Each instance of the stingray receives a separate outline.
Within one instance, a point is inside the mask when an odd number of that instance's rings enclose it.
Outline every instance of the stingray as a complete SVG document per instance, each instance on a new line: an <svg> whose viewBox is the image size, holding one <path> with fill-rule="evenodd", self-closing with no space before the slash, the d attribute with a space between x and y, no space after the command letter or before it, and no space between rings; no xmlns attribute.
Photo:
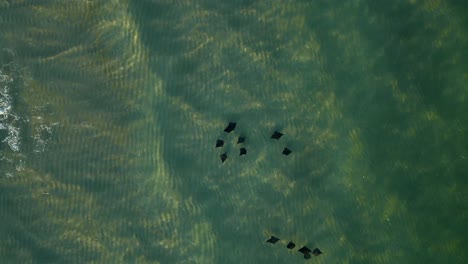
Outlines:
<svg viewBox="0 0 468 264"><path fill-rule="evenodd" d="M292 151L286 147L285 147L282 153L282 154L286 155L290 155L288 154L292 153Z"/></svg>
<svg viewBox="0 0 468 264"><path fill-rule="evenodd" d="M241 136L239 136L237 143L237 144L242 143L245 141L245 137Z"/></svg>
<svg viewBox="0 0 468 264"><path fill-rule="evenodd" d="M218 147L222 147L224 145L224 141L220 139L219 138L216 142L216 147L215 145L216 149Z"/></svg>
<svg viewBox="0 0 468 264"><path fill-rule="evenodd" d="M247 150L245 148L241 148L240 151L240 155L244 155L247 154Z"/></svg>
<svg viewBox="0 0 468 264"><path fill-rule="evenodd" d="M279 140L284 134L281 133L277 131L276 131L272 134L271 138Z"/></svg>
<svg viewBox="0 0 468 264"><path fill-rule="evenodd" d="M311 251L312 252L310 249L305 246L304 246L298 250L300 252L304 254L304 255L308 255Z"/></svg>
<svg viewBox="0 0 468 264"><path fill-rule="evenodd" d="M274 236L270 236L272 237L266 241L266 242L274 244L278 241L280 240L280 239Z"/></svg>
<svg viewBox="0 0 468 264"><path fill-rule="evenodd" d="M324 254L319 250L321 249L315 248L312 252L313 255L317 256L321 254Z"/></svg>
<svg viewBox="0 0 468 264"><path fill-rule="evenodd" d="M233 122L229 122L228 126L223 130L228 133L229 133L235 129L237 123Z"/></svg>
<svg viewBox="0 0 468 264"><path fill-rule="evenodd" d="M227 152L224 152L224 153L220 155L220 157L223 164L224 162L227 158Z"/></svg>
<svg viewBox="0 0 468 264"><path fill-rule="evenodd" d="M287 244L287 248L289 249L293 249L295 246L296 245L292 242L290 242Z"/></svg>

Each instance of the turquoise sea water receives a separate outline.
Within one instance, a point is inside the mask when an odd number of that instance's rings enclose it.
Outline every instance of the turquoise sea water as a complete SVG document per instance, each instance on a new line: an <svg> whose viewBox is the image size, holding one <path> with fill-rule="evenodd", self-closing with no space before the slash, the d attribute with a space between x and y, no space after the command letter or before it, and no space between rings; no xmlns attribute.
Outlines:
<svg viewBox="0 0 468 264"><path fill-rule="evenodd" d="M387 1L274 1L72 0L0 0L0 263L380 263L467 263L468 159L468 64L468 7L461 1L411 0ZM319 249L325 253L306 261L297 250L302 246ZM246 136L247 155L240 157L237 136ZM236 129L227 135L223 130L230 120L238 123ZM277 142L269 137L276 130L286 134ZM282 239L274 245L265 242L272 234ZM280 154L285 146L294 151L288 157ZM223 148L214 148L217 138L225 141ZM289 240L296 244L294 251L285 248ZM219 154L227 152L227 162L221 163Z"/></svg>

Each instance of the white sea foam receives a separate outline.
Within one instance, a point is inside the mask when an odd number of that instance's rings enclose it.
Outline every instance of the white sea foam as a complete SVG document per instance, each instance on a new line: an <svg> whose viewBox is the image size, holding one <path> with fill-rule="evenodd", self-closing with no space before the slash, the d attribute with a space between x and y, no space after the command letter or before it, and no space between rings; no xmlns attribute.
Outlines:
<svg viewBox="0 0 468 264"><path fill-rule="evenodd" d="M61 124L58 122L51 122L50 118L53 113L48 112L45 101L42 105L15 105L14 96L21 96L21 91L26 91L31 89L29 86L31 79L26 67L21 67L15 63L16 54L12 50L4 48L0 50L0 165L2 165L2 170L0 173L0 177L14 177L22 174L26 168L29 159L33 157L29 154L39 155L47 150L54 133L54 129ZM22 111L22 113L31 113L31 115L22 115L16 110L26 108L30 111ZM24 146L23 139L27 140L28 144L32 144L32 149ZM19 100L19 104L25 101ZM31 134L25 133L30 130ZM31 149L32 153L27 150ZM8 60L7 64L4 60ZM24 137L32 137L29 139ZM10 58L9 60L4 58Z"/></svg>
<svg viewBox="0 0 468 264"><path fill-rule="evenodd" d="M19 149L20 144L19 137L20 133L19 132L19 128L10 125L6 128L8 128L8 136L1 142L7 142L7 143L13 151L19 151L20 147Z"/></svg>
<svg viewBox="0 0 468 264"><path fill-rule="evenodd" d="M6 86L5 85L3 89L0 89L0 122L3 121L5 121L8 117L10 113L11 109L11 98L8 93L8 87ZM2 78L1 75L2 77L1 70L0 72L0 79ZM2 83L2 81L0 80L0 86Z"/></svg>
<svg viewBox="0 0 468 264"><path fill-rule="evenodd" d="M13 121L11 117L15 120L17 119L16 116L12 115L11 110L12 112L11 97L9 91L9 87L6 85L13 81L11 77L3 73L0 69L0 87L2 87L0 90L0 129L4 130L8 130L8 135L4 139L0 139L2 142L6 142L9 146L11 150L15 151L19 151L20 142L19 141L19 128L14 126L11 121Z"/></svg>

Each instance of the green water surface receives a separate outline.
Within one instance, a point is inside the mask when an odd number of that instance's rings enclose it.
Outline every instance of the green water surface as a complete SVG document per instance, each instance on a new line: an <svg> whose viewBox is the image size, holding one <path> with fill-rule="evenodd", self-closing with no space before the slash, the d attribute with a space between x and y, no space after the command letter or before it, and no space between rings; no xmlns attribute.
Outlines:
<svg viewBox="0 0 468 264"><path fill-rule="evenodd" d="M468 7L461 1L415 0L380 1L362 0L253 1L177 0L0 0L0 263L305 263L466 263L468 208ZM304 245L322 250L324 254L305 261L297 249ZM223 130L230 120L238 123L236 129L227 135ZM276 245L264 243L272 234L282 239ZM278 141L269 138L276 129L285 135ZM225 141L223 148L214 148L217 138ZM227 151L228 159L222 164L218 155ZM294 151L288 156L280 154L285 146ZM285 247L290 240L298 246L292 251ZM247 137L244 144L236 144L238 135ZM248 154L239 157L239 147L246 147Z"/></svg>

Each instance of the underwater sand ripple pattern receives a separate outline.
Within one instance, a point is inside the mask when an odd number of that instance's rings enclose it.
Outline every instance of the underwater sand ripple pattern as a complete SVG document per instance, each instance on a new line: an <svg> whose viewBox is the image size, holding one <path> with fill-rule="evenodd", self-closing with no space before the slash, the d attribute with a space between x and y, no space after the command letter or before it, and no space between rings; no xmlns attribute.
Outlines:
<svg viewBox="0 0 468 264"><path fill-rule="evenodd" d="M65 6L56 1L50 1L49 5L22 4L12 5L13 15L20 16L22 12L31 11L35 20L59 13L45 28L43 24L24 23L25 35L40 35L43 46L36 46L25 38L12 39L30 46L26 54L21 54L33 73L36 82L30 84L39 96L31 96L31 102L46 93L48 105L62 124L56 135L56 142L50 151L31 162L31 168L22 178L9 180L9 187L33 191L39 184L44 192L33 200L38 208L47 208L47 213L36 219L37 224L26 227L38 236L48 236L47 242L33 239L24 245L33 250L30 258L53 262L57 261L98 262L106 261L115 262L135 261L139 263L170 262L201 258L196 252L186 253L194 247L210 250L209 245L184 245L183 250L179 249L187 240L200 241L210 240L209 225L203 223L187 225L179 214L197 214L197 209L190 206L178 206L177 192L160 156L160 132L152 124L154 117L147 106L159 96L159 82L156 75L145 70L145 59L149 57L139 45L138 36L131 18L126 12L126 3L121 1L103 2L74 2ZM43 47L59 50L56 54L44 54ZM201 251L206 257L196 262L211 262L208 257L214 254ZM37 214L39 209L18 213L26 215ZM82 17L79 24L69 23L76 16ZM76 43L66 34L81 36ZM39 225L47 226L41 231L32 231ZM28 201L28 197L18 197L19 203ZM17 259L27 260L28 256L16 255ZM50 255L34 248L46 248ZM175 249L182 257L172 256ZM113 108L104 110L103 103ZM151 206L152 201L159 201L155 206ZM40 179L35 185L33 179ZM136 131L146 131L142 135ZM27 185L19 180L27 180Z"/></svg>

